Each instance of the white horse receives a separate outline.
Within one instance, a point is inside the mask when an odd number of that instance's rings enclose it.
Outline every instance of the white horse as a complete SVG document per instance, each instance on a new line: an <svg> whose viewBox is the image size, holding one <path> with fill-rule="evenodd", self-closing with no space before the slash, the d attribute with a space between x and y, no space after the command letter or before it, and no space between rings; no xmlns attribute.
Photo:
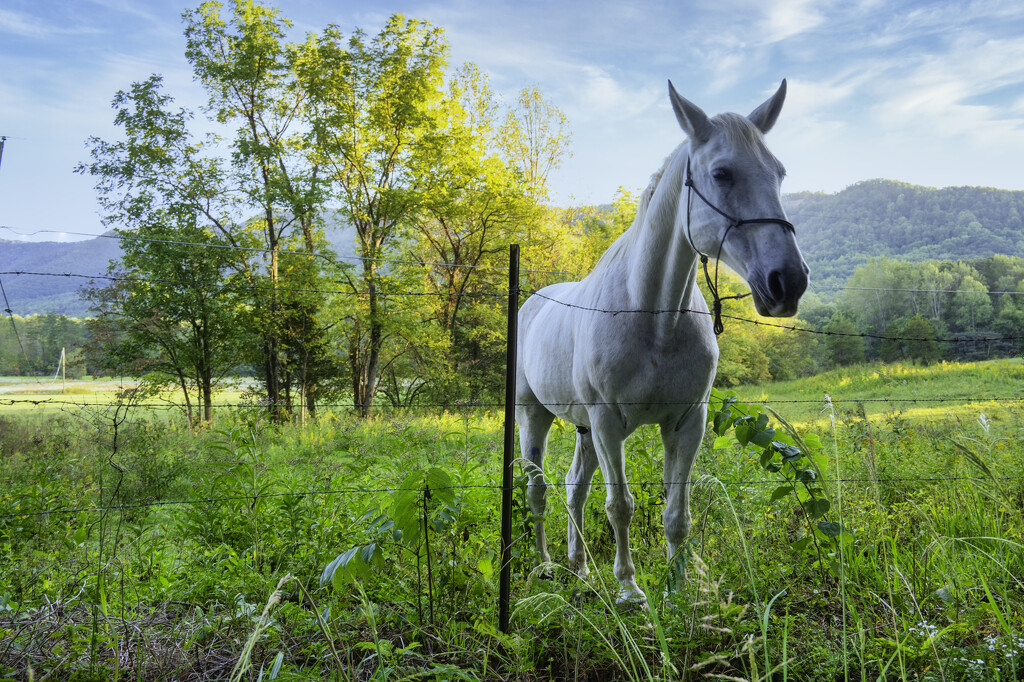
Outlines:
<svg viewBox="0 0 1024 682"><path fill-rule="evenodd" d="M614 573L620 585L619 602L647 600L637 585L627 532L635 507L625 474L624 439L641 424L659 424L665 452L664 474L667 496L663 517L668 554L671 559L690 531L689 477L705 428L707 401L716 370L718 350L711 316L696 283L700 256L710 254L727 264L747 282L757 311L764 316L792 316L808 283L808 270L780 202L780 185L785 169L766 147L762 136L775 124L785 97L785 80L775 94L746 117L728 112L711 118L669 86L670 99L678 121L689 138L666 161L640 199L635 223L611 246L584 280L548 286L531 296L520 309L516 411L523 457L532 462L528 498L535 520L536 546L541 562L550 562L543 523L547 486L542 473L547 433L556 416L578 427L575 455L565 480L569 510L568 555L570 568L582 576L588 572L582 536L584 506L596 466L601 466L606 488L606 511L617 541Z"/></svg>

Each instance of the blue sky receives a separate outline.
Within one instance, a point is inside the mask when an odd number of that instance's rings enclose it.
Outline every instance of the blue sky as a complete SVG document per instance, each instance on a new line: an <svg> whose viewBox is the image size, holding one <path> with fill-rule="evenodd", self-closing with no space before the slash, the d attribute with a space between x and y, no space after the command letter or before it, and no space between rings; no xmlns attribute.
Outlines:
<svg viewBox="0 0 1024 682"><path fill-rule="evenodd" d="M550 178L555 201L561 205L609 202L619 186L639 190L682 137L667 102L666 80L709 113L731 110L748 113L788 77L790 96L768 143L790 172L783 191L837 191L860 180L883 177L928 186L977 185L1024 190L1024 4L1018 0L958 0L954 2L901 2L890 0L664 0L614 1L460 0L375 2L335 0L281 0L276 4L294 23L294 40L334 22L347 32L357 26L374 33L393 12L427 20L446 29L453 65L471 60L489 74L493 88L509 102L522 87L535 85L570 118L573 156ZM205 99L185 60L181 13L192 5L176 0L5 0L0 6L0 134L8 137L0 168L0 224L20 232L63 231L97 234L102 231L91 179L72 174L74 165L88 158L84 142L91 135L114 139L110 102L116 91L158 72L179 105L197 108ZM32 239L77 239L83 237L42 232ZM0 239L29 239L0 229Z"/></svg>

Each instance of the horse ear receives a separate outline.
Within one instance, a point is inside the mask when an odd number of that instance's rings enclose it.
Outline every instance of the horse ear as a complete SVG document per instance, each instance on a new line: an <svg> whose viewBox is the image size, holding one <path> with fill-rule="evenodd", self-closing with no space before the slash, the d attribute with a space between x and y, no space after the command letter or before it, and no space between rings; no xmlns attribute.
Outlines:
<svg viewBox="0 0 1024 682"><path fill-rule="evenodd" d="M706 114L701 109L678 94L670 80L669 83L669 93L674 112L681 127L694 142L701 143L707 141L711 134L712 127Z"/></svg>
<svg viewBox="0 0 1024 682"><path fill-rule="evenodd" d="M785 99L787 88L787 83L784 78L777 92L774 95L748 115L748 119L763 133L767 133L774 125L781 111Z"/></svg>

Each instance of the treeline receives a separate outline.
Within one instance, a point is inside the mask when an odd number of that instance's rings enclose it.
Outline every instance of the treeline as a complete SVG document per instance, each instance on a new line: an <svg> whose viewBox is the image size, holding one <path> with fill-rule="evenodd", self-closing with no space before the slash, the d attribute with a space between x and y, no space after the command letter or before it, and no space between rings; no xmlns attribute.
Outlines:
<svg viewBox="0 0 1024 682"><path fill-rule="evenodd" d="M726 330L720 340L722 353L718 382L724 384L794 378L864 361L906 361L928 363L943 360L976 360L1024 354L1024 258L998 255L969 261L929 261L918 263L876 257L857 269L842 286L830 288L828 297L816 294L812 271L812 289L802 300L799 316L796 320L757 319L749 305L734 302L726 303ZM733 279L732 286L741 290L744 285ZM806 331L795 331L787 327L797 327Z"/></svg>
<svg viewBox="0 0 1024 682"><path fill-rule="evenodd" d="M65 352L65 377L77 379L91 372L84 353L90 336L85 321L51 313L21 317L16 315L0 318L0 376L55 376L60 367L61 353Z"/></svg>
<svg viewBox="0 0 1024 682"><path fill-rule="evenodd" d="M879 360L929 363L942 360L976 360L1024 354L1024 259L999 255L985 259L915 263L879 258L862 267L826 301L812 291L803 300L799 317L793 320L758 318L747 302L726 302L726 329L720 340L721 354L718 385L796 378L854 363ZM110 346L92 344L93 329L103 330L107 322L50 314L0 319L0 376L52 376L59 366L61 350L66 350L67 378L113 371L112 359L93 349L109 350ZM473 386L482 395L496 398L502 376L504 303L489 294L467 303L472 319L462 329L468 338L491 338L491 349L486 362L460 361L461 379L442 383L424 374L401 374L415 367L414 362L394 362L379 390L390 403L402 404L403 389L407 403L441 400L451 402L450 391L463 400ZM566 258L593 259L632 222L634 196L622 192L612 207L579 209L574 212L576 254L566 254ZM220 376L252 375L251 351L224 362ZM523 279L532 288L565 278L556 272L526 272ZM144 374L160 353L127 358L120 365ZM503 261L495 259L493 287L501 288ZM723 272L726 287L741 292L746 285ZM414 349L413 358L430 349ZM471 293L494 294L477 288Z"/></svg>

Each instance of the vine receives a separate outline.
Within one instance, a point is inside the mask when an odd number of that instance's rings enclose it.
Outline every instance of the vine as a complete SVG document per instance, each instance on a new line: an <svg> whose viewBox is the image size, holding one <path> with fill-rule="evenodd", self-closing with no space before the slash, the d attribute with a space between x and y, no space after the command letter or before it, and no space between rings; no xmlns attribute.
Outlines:
<svg viewBox="0 0 1024 682"><path fill-rule="evenodd" d="M816 565L837 575L838 567L835 561L825 561L821 549L823 545L833 550L853 540L853 533L828 517L832 504L825 489L822 471L827 462L820 437L816 433L798 434L795 428L777 413L761 405L742 403L736 394L713 389L709 399L708 423L715 435L713 449L739 447L743 455L755 460L768 473L778 477L780 484L772 491L770 501L774 503L791 497L802 511L808 527L808 534L791 541L791 547L798 552L813 552L817 557ZM771 418L775 418L781 429L774 427Z"/></svg>

